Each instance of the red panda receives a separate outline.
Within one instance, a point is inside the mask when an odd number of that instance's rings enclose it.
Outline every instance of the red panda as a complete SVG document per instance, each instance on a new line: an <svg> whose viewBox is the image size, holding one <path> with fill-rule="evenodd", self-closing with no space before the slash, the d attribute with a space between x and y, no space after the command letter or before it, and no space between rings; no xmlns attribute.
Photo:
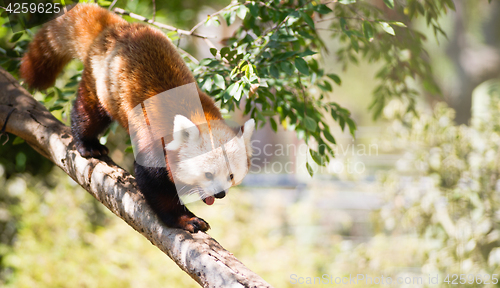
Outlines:
<svg viewBox="0 0 500 288"><path fill-rule="evenodd" d="M130 133L129 124L136 120L128 118L132 110L154 96L170 89L197 82L169 39L160 31L144 24L127 22L118 16L94 4L78 4L65 14L44 25L36 34L21 62L20 74L30 88L45 89L53 85L59 73L71 59L76 58L83 62L84 68L76 99L71 114L71 128L77 150L84 158L106 156L109 150L98 142L98 137L114 119ZM197 192L207 205L212 205L215 198L225 197L227 187L240 183L249 168L251 152L250 140L255 124L251 118L241 128L242 134L238 135L224 121L213 100L196 86L203 112L190 111L184 107L183 99L177 99L168 105L172 115L162 115L162 128L170 131L171 137L164 139L163 150L173 157L165 157L166 167L147 167L134 162L135 176L139 187L149 205L167 226L194 232L209 230L209 224L189 211L181 202L174 182L179 180L190 193ZM213 148L229 142L233 143L224 149L224 157L219 157ZM139 140L138 145L147 150L148 141L141 141L144 130L138 134ZM231 169L226 169L225 164L217 160L222 158L230 162Z"/></svg>

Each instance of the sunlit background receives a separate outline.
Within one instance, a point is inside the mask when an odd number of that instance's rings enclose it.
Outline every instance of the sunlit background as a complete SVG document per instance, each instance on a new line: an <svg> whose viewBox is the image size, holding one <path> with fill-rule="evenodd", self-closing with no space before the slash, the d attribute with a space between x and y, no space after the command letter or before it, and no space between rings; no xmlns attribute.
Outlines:
<svg viewBox="0 0 500 288"><path fill-rule="evenodd" d="M312 178L306 170L307 148L294 134L281 128L277 135L267 126L255 132L252 170L241 186L232 189L227 197L210 207L199 201L188 205L192 211L209 222L212 228L207 232L246 265L275 287L303 287L294 281L300 277L347 277L358 274L374 277L423 279L423 284L395 285L401 287L442 287L446 274L500 274L500 181L500 21L500 2L454 1L457 9L442 18L442 27L449 37L437 37L425 24L425 19L418 19L412 24L428 37L428 55L444 97L429 96L417 82L411 84L422 93L418 105L419 116L405 113L403 104L396 99L386 105L382 119L374 122L368 108L376 82L374 75L380 66L363 62L346 70L336 63L336 40L326 40L329 50L317 55L326 71L340 75L343 83L327 96L350 110L358 126L355 140L332 121L331 130L337 139L336 158L326 167L312 167L317 171ZM0 148L0 284L6 287L199 287L196 283L151 243L106 209L58 168L54 166L12 135L11 140ZM188 29L211 13L227 5L226 1L157 1L156 21ZM112 160L132 172L133 154L127 151L127 134L120 126L105 137ZM151 1L117 1L116 6L146 17L152 17ZM210 57L209 49L203 41L182 38L181 47L199 58ZM233 27L201 27L200 31L223 38L231 33ZM71 62L62 78L64 82L83 67L79 62ZM3 26L0 30L0 47L8 46L12 33ZM382 285L359 282L348 287L378 287ZM428 285L428 276L439 276L439 285ZM242 124L245 118L237 113L229 116ZM304 287L324 287L318 282ZM329 39L331 32L325 31L324 38Z"/></svg>

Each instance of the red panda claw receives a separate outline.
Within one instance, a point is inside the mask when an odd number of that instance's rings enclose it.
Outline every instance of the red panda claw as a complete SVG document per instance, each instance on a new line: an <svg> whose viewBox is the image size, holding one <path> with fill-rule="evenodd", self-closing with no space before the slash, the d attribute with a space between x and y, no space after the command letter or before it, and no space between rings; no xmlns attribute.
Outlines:
<svg viewBox="0 0 500 288"><path fill-rule="evenodd" d="M209 228L210 230L210 225L204 220L200 218L196 217L192 217L187 223L187 224L183 229L188 231L192 233L196 233L199 231L206 232Z"/></svg>
<svg viewBox="0 0 500 288"><path fill-rule="evenodd" d="M77 151L81 154L82 157L87 158L96 158L107 155L109 151L107 147L98 143L88 144L78 143L80 144L76 144Z"/></svg>

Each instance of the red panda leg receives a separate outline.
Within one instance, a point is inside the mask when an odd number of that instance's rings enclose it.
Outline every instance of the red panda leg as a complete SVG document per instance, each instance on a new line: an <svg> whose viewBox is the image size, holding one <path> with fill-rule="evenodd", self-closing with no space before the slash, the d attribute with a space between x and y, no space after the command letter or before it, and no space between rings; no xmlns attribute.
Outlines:
<svg viewBox="0 0 500 288"><path fill-rule="evenodd" d="M100 157L108 154L108 149L103 145L99 143L98 136L108 127L112 120L100 104L97 98L95 91L89 84L93 83L88 72L84 70L79 88L77 97L74 104L71 114L71 128L75 143L77 149L83 157Z"/></svg>
<svg viewBox="0 0 500 288"><path fill-rule="evenodd" d="M183 205L181 204L177 193L175 184L171 182L166 168L145 167L134 162L135 172L135 176L139 187L147 202L153 210L166 225L173 228L179 228L194 233L201 231L207 231L210 227L208 223L202 219L196 216Z"/></svg>

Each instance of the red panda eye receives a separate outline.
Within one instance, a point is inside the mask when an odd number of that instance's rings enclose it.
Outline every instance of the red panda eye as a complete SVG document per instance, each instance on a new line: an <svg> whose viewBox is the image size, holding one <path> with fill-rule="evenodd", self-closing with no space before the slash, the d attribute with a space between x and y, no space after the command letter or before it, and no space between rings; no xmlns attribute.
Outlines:
<svg viewBox="0 0 500 288"><path fill-rule="evenodd" d="M207 179L212 180L213 178L213 174L209 172L206 172L205 175Z"/></svg>
<svg viewBox="0 0 500 288"><path fill-rule="evenodd" d="M229 175L229 179L227 180L232 181L234 177L234 176L235 175L231 174Z"/></svg>

